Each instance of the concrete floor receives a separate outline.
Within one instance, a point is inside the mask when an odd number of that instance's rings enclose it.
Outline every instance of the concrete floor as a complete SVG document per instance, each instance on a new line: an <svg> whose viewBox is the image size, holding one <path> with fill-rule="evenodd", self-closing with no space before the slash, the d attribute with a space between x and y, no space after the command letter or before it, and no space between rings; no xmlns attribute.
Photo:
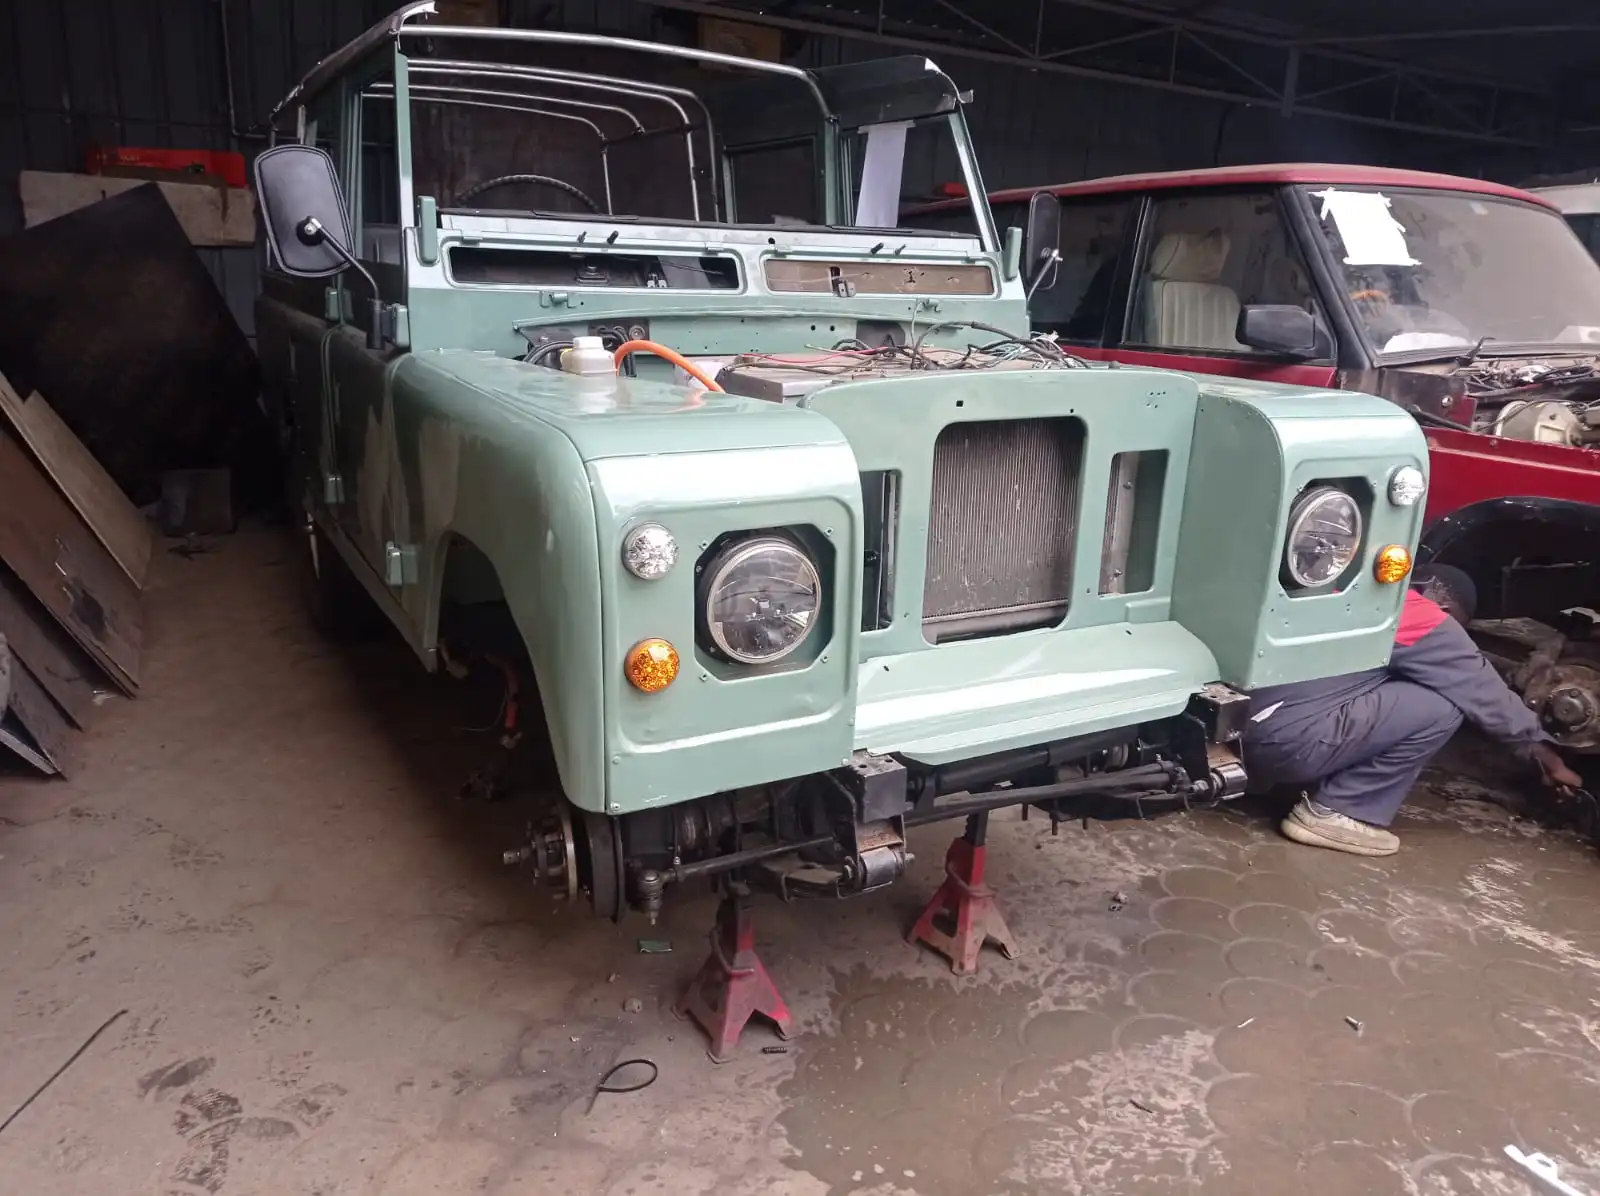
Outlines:
<svg viewBox="0 0 1600 1196"><path fill-rule="evenodd" d="M1558 1156L1577 1186L1600 1194L1600 863L1586 847L1476 802L1425 795L1400 825L1406 848L1396 860L1367 862L1285 845L1264 818L1242 810L1082 830L997 818L990 864L1025 956L961 982L899 937L936 881L949 828L923 831L910 880L853 904L759 908L763 955L804 1027L786 1055L761 1054L768 1032L749 1033L738 1060L718 1068L668 1006L702 956L710 899L675 900L657 930L575 917L496 862L515 837L517 811L458 800L460 782L484 750L482 695L422 674L395 645L333 653L313 638L299 612L284 540L248 532L191 561L161 553L149 607L144 697L105 705L81 775L68 784L0 778L0 1118L13 1109L116 1009L129 1011L0 1138L0 1189L22 1193L293 1193L918 1194L1211 1192L1421 1194L1532 1192L1502 1159L1507 1142ZM654 1087L589 1103L594 1083L613 1060L637 1054L660 1064ZM1455 799L1482 796L1471 782L1436 774L1431 784ZM672 954L639 955L640 936L671 939Z"/></svg>

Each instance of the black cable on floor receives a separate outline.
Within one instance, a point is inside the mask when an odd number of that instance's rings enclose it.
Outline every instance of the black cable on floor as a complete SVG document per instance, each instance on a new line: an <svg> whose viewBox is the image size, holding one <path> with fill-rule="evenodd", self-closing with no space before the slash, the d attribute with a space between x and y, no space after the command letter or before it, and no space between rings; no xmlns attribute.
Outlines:
<svg viewBox="0 0 1600 1196"><path fill-rule="evenodd" d="M74 1063L80 1058L105 1030L127 1013L128 1009L121 1009L112 1015L84 1041L82 1045L47 1079L0 1124L1 1135L30 1105Z"/></svg>

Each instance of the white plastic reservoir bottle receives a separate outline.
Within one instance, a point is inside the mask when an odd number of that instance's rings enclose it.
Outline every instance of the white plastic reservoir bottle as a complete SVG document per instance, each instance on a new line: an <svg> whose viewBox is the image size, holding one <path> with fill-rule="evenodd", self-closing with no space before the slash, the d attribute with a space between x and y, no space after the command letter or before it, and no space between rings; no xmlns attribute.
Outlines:
<svg viewBox="0 0 1600 1196"><path fill-rule="evenodd" d="M605 348L602 339L597 336L580 335L574 338L573 345L562 352L560 360L562 371L582 376L605 375L615 376L617 371L613 354Z"/></svg>

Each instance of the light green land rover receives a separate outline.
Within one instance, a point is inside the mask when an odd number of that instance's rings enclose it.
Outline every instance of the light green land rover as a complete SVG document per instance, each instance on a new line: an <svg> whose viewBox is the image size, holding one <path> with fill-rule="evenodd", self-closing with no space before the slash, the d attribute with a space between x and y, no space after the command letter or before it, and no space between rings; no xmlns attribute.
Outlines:
<svg viewBox="0 0 1600 1196"><path fill-rule="evenodd" d="M1236 747L1252 688L1376 666L1387 660L1418 520L1425 443L1411 416L1379 398L1139 369L1092 368L1027 330L1026 292L1054 232L995 229L954 84L922 58L807 69L594 35L436 25L426 2L400 11L318 65L277 110L284 138L255 165L270 259L257 317L265 377L293 440L321 613L375 602L429 669L504 625L536 684L554 763L550 803L515 856L608 916L647 908L688 878L737 872L795 895L861 893L903 873L907 827L1027 802L1057 817L1130 815L1235 797L1246 783ZM896 228L900 197L958 169L976 211L976 236Z"/></svg>

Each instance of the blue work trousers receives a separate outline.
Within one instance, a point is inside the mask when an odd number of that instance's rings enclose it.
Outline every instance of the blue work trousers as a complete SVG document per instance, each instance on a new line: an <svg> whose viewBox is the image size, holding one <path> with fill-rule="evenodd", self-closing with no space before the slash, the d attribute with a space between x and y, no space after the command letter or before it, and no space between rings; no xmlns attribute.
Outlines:
<svg viewBox="0 0 1600 1196"><path fill-rule="evenodd" d="M1251 726L1245 740L1245 764L1254 782L1270 785L1297 784L1314 787L1313 797L1322 804L1371 825L1390 825L1424 768L1461 725L1463 715L1450 701L1435 691L1405 680L1392 679L1322 714L1297 720L1292 726L1274 727L1271 718Z"/></svg>

